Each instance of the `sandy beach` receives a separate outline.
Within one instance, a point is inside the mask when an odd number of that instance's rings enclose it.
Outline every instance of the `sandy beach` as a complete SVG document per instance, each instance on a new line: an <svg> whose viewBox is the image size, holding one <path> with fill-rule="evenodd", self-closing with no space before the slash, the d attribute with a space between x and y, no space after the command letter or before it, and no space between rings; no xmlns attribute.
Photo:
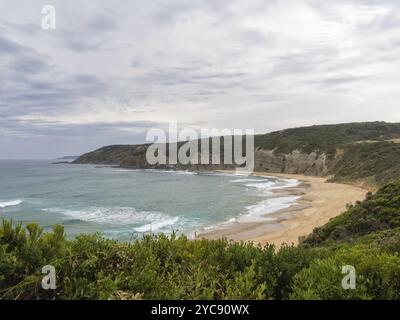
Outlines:
<svg viewBox="0 0 400 320"><path fill-rule="evenodd" d="M253 222L237 222L231 223L219 228L201 232L198 236L210 239L214 239L224 237L236 241L252 241L256 244L274 243L276 247L280 247L283 243L292 244L298 244L299 238L308 235L316 227L321 226L328 222L329 220L345 211L347 204L352 204L358 200L364 199L368 190L352 185L333 183L328 183L325 178L299 175L285 174L259 173L254 173L254 175L263 176L269 176L293 179L297 179L301 182L298 186L274 191L280 193L299 195L300 199L295 204L288 208L266 215L271 221Z"/></svg>

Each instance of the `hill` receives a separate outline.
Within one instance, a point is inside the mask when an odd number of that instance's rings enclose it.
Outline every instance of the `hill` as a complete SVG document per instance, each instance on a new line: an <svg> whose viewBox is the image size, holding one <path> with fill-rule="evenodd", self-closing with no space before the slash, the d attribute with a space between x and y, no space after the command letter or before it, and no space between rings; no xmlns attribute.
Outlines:
<svg viewBox="0 0 400 320"><path fill-rule="evenodd" d="M374 187L380 186L400 178L400 161L400 144L396 143L400 140L400 123L372 122L329 125L323 125L288 129L255 136L255 171L265 172L301 174L319 176L332 176L332 181L364 183ZM113 164L128 168L159 168L199 170L230 169L235 167L231 165L148 165L145 156L148 144L141 145L119 145L107 146L81 156L73 163ZM221 154L223 154L223 143L221 143Z"/></svg>
<svg viewBox="0 0 400 320"><path fill-rule="evenodd" d="M336 149L343 145L366 141L382 141L400 137L400 123L372 122L365 122L361 123L350 123L330 125L319 125L308 127L293 128L261 135L255 136L255 146L261 149L274 150L275 153L282 154L286 154L295 150L299 150L306 153L317 152L324 152L331 156L335 156Z"/></svg>
<svg viewBox="0 0 400 320"><path fill-rule="evenodd" d="M314 230L303 242L303 246L319 246L323 244L336 244L346 242L351 242L360 237L381 231L392 229L400 228L400 181L389 184L379 190L374 194L369 193L364 201L352 206L344 213L332 219L325 225Z"/></svg>
<svg viewBox="0 0 400 320"><path fill-rule="evenodd" d="M391 141L385 141L383 142L370 142L347 145L343 147L343 154L333 164L330 170L333 177L330 181L341 182L363 182L372 186L382 186L390 182L400 179L400 143Z"/></svg>

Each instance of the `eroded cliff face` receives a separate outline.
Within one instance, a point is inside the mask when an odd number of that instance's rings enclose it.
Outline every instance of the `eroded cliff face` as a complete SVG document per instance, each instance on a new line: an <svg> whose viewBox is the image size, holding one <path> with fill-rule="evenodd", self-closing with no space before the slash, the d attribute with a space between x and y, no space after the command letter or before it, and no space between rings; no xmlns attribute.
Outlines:
<svg viewBox="0 0 400 320"><path fill-rule="evenodd" d="M288 154L276 154L271 150L261 150L263 149L255 151L255 171L259 171L277 173L302 174L306 175L321 176L327 174L329 161L327 161L327 156L323 153L319 154L315 152L308 154L295 150Z"/></svg>
<svg viewBox="0 0 400 320"><path fill-rule="evenodd" d="M367 122L365 123L352 123L332 125L324 125L287 129L254 136L255 156L255 171L278 173L300 174L318 176L330 175L334 181L365 181L383 185L400 177L400 167L397 160L399 156L400 123ZM217 170L236 169L233 165L210 164L174 165L150 165L146 159L146 151L150 144L140 145L109 145L81 156L73 163L110 164L117 165L128 168L147 168L189 170ZM220 137L220 150L222 158L225 145L225 137ZM182 146L187 141L180 141L177 146Z"/></svg>
<svg viewBox="0 0 400 320"><path fill-rule="evenodd" d="M254 171L277 173L304 174L305 175L322 176L328 173L329 162L326 155L323 153L312 152L308 154L297 150L287 154L279 154L275 153L271 150L257 149L255 153ZM156 165L150 165L146 159L146 153L147 147L143 145L139 145L121 150L111 152L107 148L94 151L79 158L76 163L114 164L126 168L133 168L137 169L142 168L172 169L179 170L224 170L235 169L236 165L212 164L207 165L203 164L194 164L184 165L178 164Z"/></svg>

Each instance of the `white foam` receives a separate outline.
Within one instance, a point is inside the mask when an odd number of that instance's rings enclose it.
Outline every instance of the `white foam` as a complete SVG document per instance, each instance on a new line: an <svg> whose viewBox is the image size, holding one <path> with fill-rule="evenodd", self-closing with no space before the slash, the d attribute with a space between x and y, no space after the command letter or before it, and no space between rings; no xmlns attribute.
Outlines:
<svg viewBox="0 0 400 320"><path fill-rule="evenodd" d="M160 212L146 211L140 211L130 207L114 207L110 208L102 207L90 207L82 210L76 210L57 208L44 209L44 211L51 212L60 213L71 218L89 222L93 222L103 224L121 225L132 224L140 224L144 223L149 224L151 223L156 224L171 219L171 217Z"/></svg>
<svg viewBox="0 0 400 320"><path fill-rule="evenodd" d="M197 175L197 172L195 172L186 170L184 171L174 171L175 173L180 174L196 175Z"/></svg>
<svg viewBox="0 0 400 320"><path fill-rule="evenodd" d="M274 181L263 182L263 180L258 180L259 183L253 183L245 184L245 186L250 187L255 187L261 189L263 188L271 190L281 189L293 187L300 185L300 181L296 179L289 179L279 178L277 179L273 177L267 176L264 177L267 178L274 179ZM240 179L236 180L233 181L241 182L240 181ZM248 179L244 179L241 181L243 181ZM257 182L255 181L250 181L253 182ZM253 179L249 179L247 180L251 180Z"/></svg>
<svg viewBox="0 0 400 320"><path fill-rule="evenodd" d="M300 183L300 181L296 179L282 179L280 180L284 182L284 184L271 187L270 189L279 189L293 187L298 186Z"/></svg>
<svg viewBox="0 0 400 320"><path fill-rule="evenodd" d="M244 179L239 179L231 180L230 182L234 183L251 182L262 182L266 180L267 179L262 179L242 178Z"/></svg>
<svg viewBox="0 0 400 320"><path fill-rule="evenodd" d="M229 173L217 172L208 171L204 171L200 173L203 175L216 176L226 176L230 177L239 176L249 176L249 174L247 173L227 172Z"/></svg>
<svg viewBox="0 0 400 320"><path fill-rule="evenodd" d="M203 230L209 231L214 229L226 227L234 223L245 223L258 222L275 221L276 219L272 217L265 216L280 210L288 208L296 202L301 197L297 196L287 196L285 197L280 197L264 200L259 203L258 204L246 207L247 213L240 216L236 218L232 218L226 221L219 224L206 227L203 228Z"/></svg>
<svg viewBox="0 0 400 320"><path fill-rule="evenodd" d="M266 217L266 215L288 208L296 203L297 200L301 198L300 196L285 196L283 197L270 197L254 205L246 207L247 211L248 212L236 218L232 218L219 224L206 227L202 230L210 230L218 228L222 228L234 223L241 223L273 221L277 218L270 217ZM241 178L229 181L232 182L239 182L237 183L250 182L243 184L247 187L262 189L265 195L275 195L270 190L294 187L300 184L300 181L296 179L288 179L265 176L259 179L253 178Z"/></svg>
<svg viewBox="0 0 400 320"><path fill-rule="evenodd" d="M251 187L252 187L260 189L268 189L272 187L277 183L270 181L269 182L253 183L244 184L246 185L244 186Z"/></svg>
<svg viewBox="0 0 400 320"><path fill-rule="evenodd" d="M134 228L134 230L141 233L148 232L153 232L166 227L169 226L173 225L177 223L179 219L178 217L173 217L173 218L160 221L152 223L147 224L140 227Z"/></svg>
<svg viewBox="0 0 400 320"><path fill-rule="evenodd" d="M197 175L198 173L194 171L184 170L173 170L153 169L115 169L114 172L143 172L162 173L169 173L183 175Z"/></svg>
<svg viewBox="0 0 400 320"><path fill-rule="evenodd" d="M14 206L16 206L22 203L24 201L22 200L18 199L16 200L6 201L0 202L0 208L4 208Z"/></svg>
<svg viewBox="0 0 400 320"><path fill-rule="evenodd" d="M224 222L220 223L216 225L214 225L208 226L203 228L203 230L210 230L215 229L220 227L224 227L222 226L227 225L237 222L237 218L230 218L230 219Z"/></svg>
<svg viewBox="0 0 400 320"><path fill-rule="evenodd" d="M240 217L239 220L245 222L263 221L266 217L263 216L289 207L295 203L301 196L284 196L286 197L281 197L266 199L255 205L250 206L246 207L248 213Z"/></svg>
<svg viewBox="0 0 400 320"><path fill-rule="evenodd" d="M176 173L180 171L175 170L158 169L145 169L142 171L148 172L163 173Z"/></svg>

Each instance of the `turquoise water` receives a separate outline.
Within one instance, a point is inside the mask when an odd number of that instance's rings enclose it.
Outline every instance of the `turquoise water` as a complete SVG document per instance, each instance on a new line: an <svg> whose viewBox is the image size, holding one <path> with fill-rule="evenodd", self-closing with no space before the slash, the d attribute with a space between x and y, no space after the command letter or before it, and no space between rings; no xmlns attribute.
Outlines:
<svg viewBox="0 0 400 320"><path fill-rule="evenodd" d="M191 236L194 232L207 228L212 228L233 221L254 221L265 219L262 215L288 206L295 201L295 197L278 197L269 191L273 188L279 188L296 183L296 181L271 178L242 176L230 174L208 173L200 173L142 170L129 170L107 166L61 164L56 166L49 161L0 161L0 218L11 219L25 223L36 222L47 230L54 224L60 224L64 226L68 236L72 237L80 233L100 232L105 236L121 240L127 240L145 233L152 233L177 231Z"/></svg>

